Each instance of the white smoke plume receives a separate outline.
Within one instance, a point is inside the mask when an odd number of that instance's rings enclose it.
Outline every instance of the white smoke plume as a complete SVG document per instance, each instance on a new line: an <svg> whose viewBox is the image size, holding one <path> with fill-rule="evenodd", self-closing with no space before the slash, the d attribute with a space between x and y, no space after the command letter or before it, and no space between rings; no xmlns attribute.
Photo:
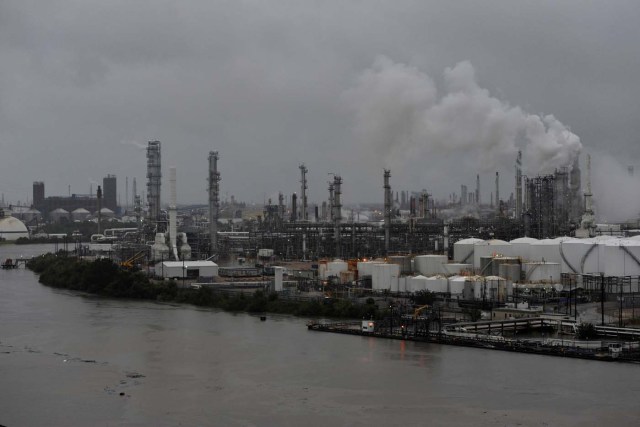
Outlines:
<svg viewBox="0 0 640 427"><path fill-rule="evenodd" d="M637 170L632 177L625 166L609 155L602 153L596 155L592 154L592 191L596 217L599 222L615 222L631 220L637 220L640 216L640 178Z"/></svg>
<svg viewBox="0 0 640 427"><path fill-rule="evenodd" d="M137 141L133 140L130 140L124 139L119 142L123 145L130 145L137 148L142 150L147 148L147 145Z"/></svg>
<svg viewBox="0 0 640 427"><path fill-rule="evenodd" d="M444 71L445 94L439 96L433 80L415 67L394 62L385 57L378 57L372 66L360 75L355 86L343 94L344 99L356 118L355 129L356 137L382 165L396 167L417 156L458 155L473 159L479 171L497 170L504 162L513 163L518 150L523 149L523 172L530 175L551 173L557 168L571 165L582 148L581 139L553 116L529 114L494 97L477 83L474 69L470 62L464 61Z"/></svg>

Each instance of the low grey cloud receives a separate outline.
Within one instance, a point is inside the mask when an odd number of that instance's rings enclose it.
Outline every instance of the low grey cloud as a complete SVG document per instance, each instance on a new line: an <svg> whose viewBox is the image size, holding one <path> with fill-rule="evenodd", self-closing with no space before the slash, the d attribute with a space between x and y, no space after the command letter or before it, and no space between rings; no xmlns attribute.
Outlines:
<svg viewBox="0 0 640 427"><path fill-rule="evenodd" d="M298 191L298 164L303 161L309 168L311 201L326 199L327 172L340 173L344 179L344 201L381 201L382 170L387 158L396 158L391 178L394 189L426 189L443 199L480 173L488 188L494 168L510 181L513 175L513 146L498 137L480 157L459 152L419 151L407 141L420 130L397 123L385 129L384 141L400 141L379 156L375 140L363 145L362 112L345 94L362 87L366 73L376 73L376 58L387 58L389 71L409 73L427 92L404 94L406 99L424 112L424 103L433 102L444 110L433 116L433 127L447 121L448 108L457 100L444 94L466 93L454 84L474 82L474 90L506 117L519 115L533 138L542 138L539 163L556 150L549 134L577 136L585 151L604 150L623 167L639 162L638 124L640 87L635 83L640 57L637 1L596 2L428 1L203 1L90 1L53 0L45 2L9 0L0 3L0 189L11 202L31 198L31 181L45 180L47 194L66 194L69 184L73 192L88 193L89 179L116 173L123 195L125 176L144 182L146 159L137 144L156 139L163 141L163 166L177 166L179 202L205 202L207 151L219 150L222 192L244 200L262 201L266 195ZM500 134L516 133L516 147L523 128L503 119ZM388 94L390 100L413 88L397 83ZM401 105L377 113L387 122ZM464 73L454 83L443 71ZM455 120L460 122L463 112L455 111ZM484 170L476 159L483 158Z"/></svg>

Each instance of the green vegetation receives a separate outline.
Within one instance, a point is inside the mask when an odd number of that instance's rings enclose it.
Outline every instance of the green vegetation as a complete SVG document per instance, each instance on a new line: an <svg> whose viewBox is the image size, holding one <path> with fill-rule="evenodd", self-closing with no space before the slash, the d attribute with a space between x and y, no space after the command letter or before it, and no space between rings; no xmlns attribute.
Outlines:
<svg viewBox="0 0 640 427"><path fill-rule="evenodd" d="M91 262L59 254L47 254L31 259L26 266L40 275L39 282L47 286L81 291L108 297L151 300L192 304L198 306L218 308L229 311L245 311L253 313L280 313L300 316L346 318L378 318L382 315L372 300L363 305L355 304L345 300L335 300L321 301L317 300L299 301L280 299L277 293L266 293L260 290L251 295L236 293L215 292L204 286L197 289L180 289L175 281L151 281L143 272L132 272L121 269L109 259L102 259Z"/></svg>
<svg viewBox="0 0 640 427"><path fill-rule="evenodd" d="M577 326L577 330L576 335L578 339L583 340L587 340L592 339L597 337L597 333L595 327L592 323L582 323Z"/></svg>

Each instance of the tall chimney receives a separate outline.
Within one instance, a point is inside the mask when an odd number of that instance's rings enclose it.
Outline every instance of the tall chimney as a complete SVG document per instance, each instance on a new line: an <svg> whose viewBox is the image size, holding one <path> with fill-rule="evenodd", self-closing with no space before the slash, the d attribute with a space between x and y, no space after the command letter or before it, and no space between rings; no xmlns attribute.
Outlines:
<svg viewBox="0 0 640 427"><path fill-rule="evenodd" d="M338 175L334 175L334 179L333 188L334 191L333 196L333 206L334 214L333 218L334 222L334 237L336 248L336 255L338 258L341 254L341 232L340 228L341 224L341 211L342 207L341 200L341 190L342 178Z"/></svg>
<svg viewBox="0 0 640 427"><path fill-rule="evenodd" d="M292 222L297 221L298 217L297 210L297 194L293 192L291 199L291 205L292 203L290 220Z"/></svg>
<svg viewBox="0 0 640 427"><path fill-rule="evenodd" d="M499 172L496 171L495 185L496 189L496 194L495 198L496 204L496 211L499 212L500 212L500 204L499 185Z"/></svg>
<svg viewBox="0 0 640 427"><path fill-rule="evenodd" d="M479 173L476 178L476 184L475 199L475 203L479 205L481 203L480 194L480 184Z"/></svg>
<svg viewBox="0 0 640 427"><path fill-rule="evenodd" d="M520 220L522 217L522 152L518 150L518 154L516 162L516 210L515 215L517 220Z"/></svg>
<svg viewBox="0 0 640 427"><path fill-rule="evenodd" d="M219 190L220 174L217 168L217 163L219 159L218 151L210 151L208 159L209 161L209 175L208 179L209 189L209 222L210 244L210 256L217 252L218 248L217 230L218 228L219 204Z"/></svg>
<svg viewBox="0 0 640 427"><path fill-rule="evenodd" d="M390 232L391 212L392 208L391 195L391 187L389 182L390 178L390 170L385 169L384 172L384 220L385 242L385 254L388 254L390 249Z"/></svg>
<svg viewBox="0 0 640 427"><path fill-rule="evenodd" d="M301 217L302 221L308 221L307 202L307 196L306 192L307 188L307 182L306 175L308 170L304 164L302 164L299 166L301 173L301 209L302 207Z"/></svg>
<svg viewBox="0 0 640 427"><path fill-rule="evenodd" d="M176 207L177 198L176 189L176 167L170 167L169 170L170 192L169 217L169 230L170 246L174 257L176 261L179 260L177 249L177 241L176 236L177 230Z"/></svg>

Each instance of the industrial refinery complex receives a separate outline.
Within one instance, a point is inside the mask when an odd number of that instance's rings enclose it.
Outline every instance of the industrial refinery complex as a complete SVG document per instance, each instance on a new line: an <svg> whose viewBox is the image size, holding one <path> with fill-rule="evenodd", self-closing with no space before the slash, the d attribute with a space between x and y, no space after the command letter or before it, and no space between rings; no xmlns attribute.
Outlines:
<svg viewBox="0 0 640 427"><path fill-rule="evenodd" d="M262 207L251 206L232 199L221 203L220 188L224 180L217 166L221 160L217 151L211 151L202 167L208 170L208 204L177 206L176 169L172 167L164 175L160 141L150 141L146 150L146 195L138 191L136 180L126 186L126 206L119 206L115 174L105 177L102 184L87 195L45 196L45 184L41 180L33 183L33 205L3 209L0 221L0 237L9 241L42 234L44 224L92 224L90 236L71 235L60 236L66 245L72 244L85 255L111 258L125 268L142 269L155 277L188 280L191 286L235 290L252 290L265 288L294 295L312 291L324 298L409 298L427 293L452 312L471 308L485 311L492 320L529 317L545 313L564 316L578 322L578 303L601 303L601 322L621 326L634 319L640 288L640 234L637 223L596 224L591 191L591 158L586 155L586 175L582 177L578 159L549 175L527 177L522 174L522 153L515 158L515 185L505 187L496 171L489 202L482 201L478 174L473 191L465 184L445 202L437 200L427 191L393 191L391 170L380 170L380 205L362 205L343 199L344 181L340 175L331 173L326 195L313 202L308 193L308 167L299 164L300 193L279 194L277 201L268 200ZM161 199L163 183L169 186L169 203ZM605 302L618 311L605 316Z"/></svg>

